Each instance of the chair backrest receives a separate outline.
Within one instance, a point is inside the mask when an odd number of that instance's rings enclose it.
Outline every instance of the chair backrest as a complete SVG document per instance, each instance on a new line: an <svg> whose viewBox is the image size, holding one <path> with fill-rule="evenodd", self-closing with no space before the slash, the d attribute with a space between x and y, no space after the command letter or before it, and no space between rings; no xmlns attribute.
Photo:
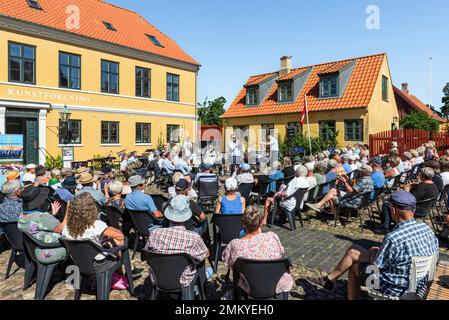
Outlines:
<svg viewBox="0 0 449 320"><path fill-rule="evenodd" d="M423 212L417 212L418 214L427 216L429 213L431 211L438 200L438 197L434 198L433 198L420 201L417 202L416 205L423 209Z"/></svg>
<svg viewBox="0 0 449 320"><path fill-rule="evenodd" d="M295 210L297 211L301 210L301 206L303 202L305 194L310 190L307 188L301 188L303 189L299 189L291 196L295 198L296 202Z"/></svg>
<svg viewBox="0 0 449 320"><path fill-rule="evenodd" d="M380 187L382 188L378 188L374 189L372 198L374 201L378 199L383 192L384 191L384 187Z"/></svg>
<svg viewBox="0 0 449 320"><path fill-rule="evenodd" d="M372 192L366 192L362 194L361 208L365 208L369 206L370 205L371 197Z"/></svg>
<svg viewBox="0 0 449 320"><path fill-rule="evenodd" d="M294 176L288 176L290 177L286 177L283 179L283 183L286 185L287 185L296 177Z"/></svg>
<svg viewBox="0 0 449 320"><path fill-rule="evenodd" d="M290 260L287 258L276 260L253 260L242 258L238 258L234 265L234 269L235 273L238 277L242 275L246 280L249 286L249 297L256 299L276 299L276 288L283 274L289 271L291 264Z"/></svg>
<svg viewBox="0 0 449 320"><path fill-rule="evenodd" d="M144 248L142 251L142 255L153 272L157 286L160 290L175 291L181 289L180 279L185 269L190 265L195 265L194 260L192 257L185 253L179 254L169 254L171 255L153 253Z"/></svg>
<svg viewBox="0 0 449 320"><path fill-rule="evenodd" d="M227 244L233 240L238 239L243 226L242 221L242 214L230 215L215 214L212 219L213 226L216 228L217 233L220 233L222 243Z"/></svg>
<svg viewBox="0 0 449 320"><path fill-rule="evenodd" d="M3 229L10 244L12 248L16 250L23 251L24 249L22 232L18 229L18 225L17 221L12 223L4 223L0 224L1 228Z"/></svg>
<svg viewBox="0 0 449 320"><path fill-rule="evenodd" d="M242 183L241 185L240 183L238 190L242 197L248 202L250 195L254 185L254 183Z"/></svg>
<svg viewBox="0 0 449 320"><path fill-rule="evenodd" d="M168 200L168 198L163 195L159 194L154 195L150 194L155 204L157 209L162 212L163 212L163 206Z"/></svg>
<svg viewBox="0 0 449 320"><path fill-rule="evenodd" d="M201 176L198 180L198 196L200 199L203 198L218 198L219 194L219 180L218 176L211 177L209 176Z"/></svg>
<svg viewBox="0 0 449 320"><path fill-rule="evenodd" d="M61 237L59 240L63 246L67 249L72 259L75 264L79 269L81 273L87 275L91 275L95 274L94 264L95 258L98 254L102 252L99 246L90 240L71 240Z"/></svg>
<svg viewBox="0 0 449 320"><path fill-rule="evenodd" d="M120 211L115 207L111 206L105 206L104 208L106 212L105 211L106 215L107 223L109 226L119 230L121 230L120 223L121 218L122 220L122 215Z"/></svg>
<svg viewBox="0 0 449 320"><path fill-rule="evenodd" d="M40 241L36 239L29 233L25 231L21 231L23 238L24 246L28 255L33 261L37 262L38 260L35 253L37 248L38 249L48 249L57 247L61 247L57 244L47 244Z"/></svg>
<svg viewBox="0 0 449 320"><path fill-rule="evenodd" d="M258 195L266 195L267 193L268 188L271 182L270 181L268 176L264 175L265 176L259 176L258 179L259 181L257 185L255 185L256 190L254 191L260 194ZM261 177L263 177L265 178L263 182L261 181Z"/></svg>
<svg viewBox="0 0 449 320"><path fill-rule="evenodd" d="M146 211L138 211L128 210L130 216L134 226L137 232L142 235L147 236L149 235L149 228L153 223L153 218L150 212Z"/></svg>
<svg viewBox="0 0 449 320"><path fill-rule="evenodd" d="M409 288L408 293L416 293L417 289L417 284L419 280L424 278L427 276L429 282L433 281L434 276L438 258L438 254L435 254L431 256L419 257L412 257L412 260L410 269L409 284Z"/></svg>
<svg viewBox="0 0 449 320"><path fill-rule="evenodd" d="M64 220L67 210L67 202L61 199L55 199L55 202L58 202L61 206L56 216L58 219L58 220L62 222Z"/></svg>

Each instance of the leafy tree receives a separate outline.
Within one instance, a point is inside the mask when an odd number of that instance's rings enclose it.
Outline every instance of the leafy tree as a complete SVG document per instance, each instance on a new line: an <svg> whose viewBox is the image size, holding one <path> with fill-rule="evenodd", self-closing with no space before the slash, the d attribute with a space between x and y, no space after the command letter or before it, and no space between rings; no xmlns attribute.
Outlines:
<svg viewBox="0 0 449 320"><path fill-rule="evenodd" d="M418 129L431 131L438 132L440 124L438 121L426 114L421 112L412 112L404 117L400 123L400 127L408 129Z"/></svg>
<svg viewBox="0 0 449 320"><path fill-rule="evenodd" d="M280 145L280 150L283 155L291 155L291 148L301 147L305 149L306 154L310 154L310 149L309 144L308 135L300 132L295 136L290 138L286 135L285 139ZM337 139L339 132L334 132L328 127L329 140L322 136L316 137L311 137L312 151L313 154L316 154L334 147L338 147Z"/></svg>
<svg viewBox="0 0 449 320"><path fill-rule="evenodd" d="M224 97L219 97L212 101L211 101L206 98L203 103L198 103L198 116L200 120L202 125L221 125L223 120L219 117L225 113L224 107L227 101Z"/></svg>
<svg viewBox="0 0 449 320"><path fill-rule="evenodd" d="M449 83L447 83L443 90L444 96L442 100L443 104L441 111L444 117L449 119Z"/></svg>

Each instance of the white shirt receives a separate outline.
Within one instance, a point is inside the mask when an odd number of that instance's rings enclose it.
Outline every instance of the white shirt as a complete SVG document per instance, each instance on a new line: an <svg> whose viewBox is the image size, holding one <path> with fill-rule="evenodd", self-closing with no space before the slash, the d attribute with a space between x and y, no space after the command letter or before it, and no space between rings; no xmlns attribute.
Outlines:
<svg viewBox="0 0 449 320"><path fill-rule="evenodd" d="M290 197L292 195L299 189L305 189L310 187L309 181L305 178L301 177L295 177L288 185L286 191L285 190L286 196L286 197ZM293 210L296 206L296 198L292 197L284 201L281 201L280 206L284 208L289 211Z"/></svg>
<svg viewBox="0 0 449 320"><path fill-rule="evenodd" d="M228 143L228 147L230 155L233 156L239 157L241 156L241 152L242 146L240 142L239 141L233 142L235 141L231 141Z"/></svg>
<svg viewBox="0 0 449 320"><path fill-rule="evenodd" d="M424 162L424 158L422 156L418 156L416 159L416 165L422 164Z"/></svg>
<svg viewBox="0 0 449 320"><path fill-rule="evenodd" d="M96 220L93 226L85 230L82 236L75 238L70 235L67 225L64 226L62 233L63 237L72 240L91 240L100 246L103 240L103 233L108 227L106 223L100 220ZM94 259L98 261L104 260L108 253L99 253Z"/></svg>
<svg viewBox="0 0 449 320"><path fill-rule="evenodd" d="M123 160L120 165L120 170L122 171L126 171L128 163L128 160Z"/></svg>
<svg viewBox="0 0 449 320"><path fill-rule="evenodd" d="M441 176L445 187L446 186L449 185L449 172L444 172L442 174L441 172Z"/></svg>
<svg viewBox="0 0 449 320"><path fill-rule="evenodd" d="M278 140L274 137L270 137L270 150L273 151L279 151L279 145Z"/></svg>

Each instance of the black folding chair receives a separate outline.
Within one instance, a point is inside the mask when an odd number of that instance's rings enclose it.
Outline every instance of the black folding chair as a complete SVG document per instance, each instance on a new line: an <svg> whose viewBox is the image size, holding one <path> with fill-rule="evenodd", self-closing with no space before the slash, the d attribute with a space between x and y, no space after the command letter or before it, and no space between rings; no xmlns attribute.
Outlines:
<svg viewBox="0 0 449 320"><path fill-rule="evenodd" d="M205 213L212 213L215 206L215 203L219 197L219 180L218 176L201 176L198 180L197 184L198 186L198 205L202 208Z"/></svg>
<svg viewBox="0 0 449 320"><path fill-rule="evenodd" d="M416 206L422 208L422 212L415 212L415 218L420 219L424 221L427 219L433 210L438 200L438 196L434 198L423 200L417 202Z"/></svg>
<svg viewBox="0 0 449 320"><path fill-rule="evenodd" d="M6 235L6 237L11 247L11 252L6 271L5 280L9 278L12 266L15 261L17 264L17 258L18 254L22 254L24 251L23 241L23 237L21 231L17 228L18 222L14 222L12 223L4 223L0 224Z"/></svg>
<svg viewBox="0 0 449 320"><path fill-rule="evenodd" d="M58 202L60 205L61 206L57 214L56 213L56 217L61 223L64 219L67 211L67 202L61 199L55 199L54 202Z"/></svg>
<svg viewBox="0 0 449 320"><path fill-rule="evenodd" d="M117 208L113 206L109 206L107 204L104 208L106 216L107 224L109 226L119 230L122 230L121 224L122 220L122 212Z"/></svg>
<svg viewBox="0 0 449 320"><path fill-rule="evenodd" d="M158 293L162 292L171 294L176 293L181 294L181 300L195 300L195 287L197 287L201 300L207 300L204 291L204 284L206 280L203 262L197 262L189 255L185 253L175 254L160 254L154 253L148 250L144 249L142 254L154 275L156 284L153 287L151 300L156 300ZM181 277L186 268L190 266L198 271L188 287L183 287L180 282Z"/></svg>
<svg viewBox="0 0 449 320"><path fill-rule="evenodd" d="M132 259L134 259L138 248L138 244L141 239L145 243L147 240L150 233L149 228L153 225L157 225L161 223L161 220L156 219L149 211L139 211L127 210L131 218L133 224L133 228L136 234L133 247L133 252Z"/></svg>
<svg viewBox="0 0 449 320"><path fill-rule="evenodd" d="M168 200L169 199L165 196L160 194L154 194L156 195L151 194L150 195L154 202L157 209L161 212L163 212L164 206L164 205Z"/></svg>
<svg viewBox="0 0 449 320"><path fill-rule="evenodd" d="M276 260L254 260L243 258L238 258L233 267L233 271L234 287L236 300L242 300L242 290L238 287L239 279L243 276L249 287L249 292L244 294L250 300L288 300L288 294L282 295L276 294L276 288L283 275L288 272L292 266L291 262L289 258L284 258Z"/></svg>
<svg viewBox="0 0 449 320"><path fill-rule="evenodd" d="M378 213L380 216L381 210L379 199L380 199L382 194L384 191L384 187L380 187L382 188L378 188L374 189L373 194L373 195L370 200L370 206L369 208L370 212L370 216L373 223L375 222L375 218L374 214L373 205L376 205L377 207Z"/></svg>
<svg viewBox="0 0 449 320"><path fill-rule="evenodd" d="M299 189L292 195L284 200L285 201L295 197L296 201L296 205L295 208L291 211L286 210L286 209L281 207L282 211L282 212L286 214L288 218L291 230L292 231L296 231L296 215L298 215L300 220L301 226L304 227L304 225L301 213L301 205L304 199L305 194L308 192L308 188L302 188L304 189ZM276 213L279 207L279 201L277 201L274 207L273 212L271 217L270 226L273 226Z"/></svg>
<svg viewBox="0 0 449 320"><path fill-rule="evenodd" d="M242 220L242 214L228 215L219 214L215 214L212 219L213 229L213 237L214 259L214 263L213 267L215 274L217 271L218 264L221 254L222 250L233 240L239 238L241 231L243 227Z"/></svg>
<svg viewBox="0 0 449 320"><path fill-rule="evenodd" d="M97 295L97 300L109 300L109 296L112 283L112 277L113 273L123 266L125 267L126 275L128 282L128 291L133 295L134 289L132 271L127 242L122 246L108 249L102 247L91 240L71 240L64 238L60 238L60 241L68 251L74 263L78 268L80 272L80 278L78 283L79 287L75 289L74 299L78 300L81 294L80 290L83 276L91 276L95 275L96 279ZM107 257L101 261L97 261L96 258L99 254ZM120 252L120 258L109 256Z"/></svg>
<svg viewBox="0 0 449 320"><path fill-rule="evenodd" d="M291 177L286 177L283 179L282 179L284 184L287 185L296 177L294 176L289 176Z"/></svg>
<svg viewBox="0 0 449 320"><path fill-rule="evenodd" d="M243 183L239 185L238 190L241 196L246 199L246 204L249 206L251 193L254 186L254 183L249 183L243 184Z"/></svg>
<svg viewBox="0 0 449 320"><path fill-rule="evenodd" d="M23 237L25 248L26 269L25 274L24 289L27 289L30 285L35 270L37 269L37 276L35 293L34 300L43 300L45 296L49 282L53 273L54 268L65 261L67 257L67 253L64 259L58 262L49 264L44 264L39 261L36 256L36 250L39 249L43 250L48 249L54 249L63 247L59 242L47 244L32 237L33 236L27 232L21 231Z"/></svg>
<svg viewBox="0 0 449 320"><path fill-rule="evenodd" d="M271 182L268 178L268 176L262 176L269 180L262 182L261 181L261 176L259 176L258 179L258 183L253 186L253 190L252 191L251 196L255 198L254 202L257 204L260 204L260 200L265 198L266 197L268 193L268 189Z"/></svg>
<svg viewBox="0 0 449 320"><path fill-rule="evenodd" d="M335 216L335 227L337 226L337 222L339 218L340 214L342 210L346 212L346 221L349 222L350 216L352 208L347 207L343 205L360 198L361 198L361 202L358 208L353 210L357 210L359 216L360 224L361 231L363 232L364 221L363 220L363 214L365 210L369 210L371 203L371 195L372 191L369 192L350 194L347 195L341 199L337 208L337 213Z"/></svg>

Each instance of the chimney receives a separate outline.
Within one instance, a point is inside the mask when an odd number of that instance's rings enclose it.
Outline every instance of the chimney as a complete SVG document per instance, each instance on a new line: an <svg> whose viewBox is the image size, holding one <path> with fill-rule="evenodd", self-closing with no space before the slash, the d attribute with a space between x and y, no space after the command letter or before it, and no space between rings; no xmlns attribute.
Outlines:
<svg viewBox="0 0 449 320"><path fill-rule="evenodd" d="M280 58L281 62L281 66L279 72L279 77L285 76L286 75L290 73L292 68L292 57L290 56L284 56Z"/></svg>
<svg viewBox="0 0 449 320"><path fill-rule="evenodd" d="M409 94L409 87L408 89L409 84L407 83L402 83L402 91L407 92L405 93Z"/></svg>

